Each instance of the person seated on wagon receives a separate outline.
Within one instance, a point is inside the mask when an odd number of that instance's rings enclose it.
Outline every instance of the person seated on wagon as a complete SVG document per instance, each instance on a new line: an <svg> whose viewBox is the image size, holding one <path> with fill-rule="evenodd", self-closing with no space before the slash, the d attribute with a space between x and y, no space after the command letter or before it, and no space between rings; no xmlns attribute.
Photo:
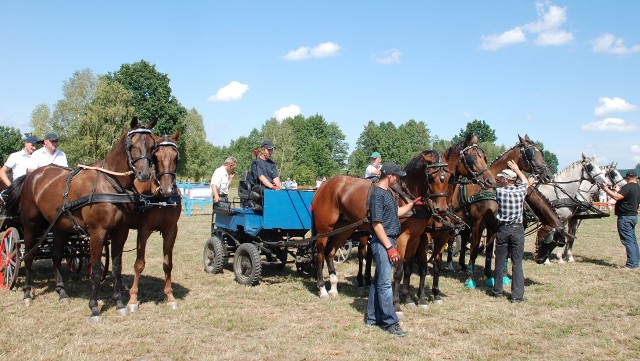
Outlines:
<svg viewBox="0 0 640 361"><path fill-rule="evenodd" d="M235 169L237 165L237 159L231 156L226 158L223 164L213 172L211 180L211 188L214 207L222 202L224 203L228 203L229 186L235 174Z"/></svg>
<svg viewBox="0 0 640 361"><path fill-rule="evenodd" d="M271 158L274 147L270 140L265 140L261 143L258 157L253 161L251 166L252 180L254 187L253 191L258 193L262 196L264 189L268 189L277 190L281 189L281 180L280 180L276 165Z"/></svg>
<svg viewBox="0 0 640 361"><path fill-rule="evenodd" d="M24 146L20 151L10 154L5 163L0 169L0 179L7 187L11 185L12 181L27 173L27 169L30 163L32 154L36 151L36 144L38 143L38 139L32 136L29 136L24 139ZM12 178L10 180L8 173L11 169Z"/></svg>
<svg viewBox="0 0 640 361"><path fill-rule="evenodd" d="M367 179L371 179L380 175L381 161L381 155L379 152L375 151L370 155L370 163L367 167L365 171L365 178Z"/></svg>

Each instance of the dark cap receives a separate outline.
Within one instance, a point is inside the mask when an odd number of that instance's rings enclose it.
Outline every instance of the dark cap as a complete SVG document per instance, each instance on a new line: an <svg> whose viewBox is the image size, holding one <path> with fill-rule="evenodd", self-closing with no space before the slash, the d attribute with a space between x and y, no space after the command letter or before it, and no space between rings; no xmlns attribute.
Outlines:
<svg viewBox="0 0 640 361"><path fill-rule="evenodd" d="M29 136L25 138L24 142L26 143L30 143L34 144L38 143L39 139L33 136Z"/></svg>
<svg viewBox="0 0 640 361"><path fill-rule="evenodd" d="M381 168L381 174L383 175L387 175L394 174L399 176L402 177L406 176L406 172L402 171L395 163L384 163Z"/></svg>
<svg viewBox="0 0 640 361"><path fill-rule="evenodd" d="M626 176L624 177L629 178L633 178L637 177L637 175L636 171L632 169L632 170L627 171Z"/></svg>
<svg viewBox="0 0 640 361"><path fill-rule="evenodd" d="M266 139L264 140L263 140L260 146L261 148L272 149L274 148L274 146L270 140Z"/></svg>
<svg viewBox="0 0 640 361"><path fill-rule="evenodd" d="M54 140L58 140L59 138L57 134L55 133L48 133L44 138L44 140L48 140L50 141Z"/></svg>

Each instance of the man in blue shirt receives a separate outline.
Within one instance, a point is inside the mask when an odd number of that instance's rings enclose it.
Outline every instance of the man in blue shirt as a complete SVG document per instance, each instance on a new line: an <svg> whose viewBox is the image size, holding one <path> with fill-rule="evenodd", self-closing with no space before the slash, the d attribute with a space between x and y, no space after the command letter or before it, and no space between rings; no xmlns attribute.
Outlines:
<svg viewBox="0 0 640 361"><path fill-rule="evenodd" d="M274 146L270 140L265 140L261 143L260 152L257 158L252 163L251 168L253 179L253 183L261 186L262 189L267 189L278 190L281 188L281 184L276 165L271 159L271 155L274 149Z"/></svg>
<svg viewBox="0 0 640 361"><path fill-rule="evenodd" d="M523 209L528 185L533 184L533 179L529 180L520 170L514 160L507 163L509 168L502 171L496 177L497 186L496 193L498 205L498 212L497 216L498 226L495 245L494 287L490 295L496 297L502 297L503 289L503 278L505 263L509 253L511 256L512 264L511 303L518 303L524 301L524 276L522 266L525 238L523 224Z"/></svg>
<svg viewBox="0 0 640 361"><path fill-rule="evenodd" d="M369 326L377 325L393 335L403 337L404 333L399 324L399 320L393 306L393 295L391 281L392 265L396 263L400 257L396 247L396 240L401 230L399 218L407 212L416 204L420 204L420 197L399 208L397 202L389 188L398 182L406 173L398 168L395 163L384 163L381 168L381 178L372 189L369 200L369 206L372 226L374 234L370 244L376 265L375 274L371 282L365 323Z"/></svg>

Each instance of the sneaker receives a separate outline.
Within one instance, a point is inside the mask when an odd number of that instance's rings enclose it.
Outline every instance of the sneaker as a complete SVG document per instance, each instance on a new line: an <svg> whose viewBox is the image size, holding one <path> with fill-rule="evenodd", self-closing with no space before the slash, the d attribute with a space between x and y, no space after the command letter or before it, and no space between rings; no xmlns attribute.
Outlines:
<svg viewBox="0 0 640 361"><path fill-rule="evenodd" d="M491 297L498 298L504 297L502 293L497 293L493 291L490 291L486 293Z"/></svg>
<svg viewBox="0 0 640 361"><path fill-rule="evenodd" d="M634 268L626 266L621 269L624 271L638 271L639 268L638 267Z"/></svg>
<svg viewBox="0 0 640 361"><path fill-rule="evenodd" d="M508 300L512 303L521 303L526 301L526 298L511 298Z"/></svg>
<svg viewBox="0 0 640 361"><path fill-rule="evenodd" d="M384 328L385 330L393 335L400 337L404 337L405 335L399 324L400 323L397 323L393 324Z"/></svg>

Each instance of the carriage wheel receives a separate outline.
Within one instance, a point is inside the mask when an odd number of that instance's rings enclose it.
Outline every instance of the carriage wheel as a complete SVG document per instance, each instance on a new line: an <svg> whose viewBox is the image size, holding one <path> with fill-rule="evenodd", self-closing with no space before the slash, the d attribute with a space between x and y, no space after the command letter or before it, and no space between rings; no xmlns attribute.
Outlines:
<svg viewBox="0 0 640 361"><path fill-rule="evenodd" d="M253 286L258 284L261 274L261 261L260 252L257 247L250 243L242 243L237 249L235 253L233 267L234 268L235 280L239 283L246 286Z"/></svg>
<svg viewBox="0 0 640 361"><path fill-rule="evenodd" d="M353 243L351 239L349 239L345 244L337 250L335 255L334 262L338 263L342 263L346 261L350 256L353 247Z"/></svg>
<svg viewBox="0 0 640 361"><path fill-rule="evenodd" d="M1 280L0 287L4 290L9 290L14 286L18 273L20 262L18 255L18 244L19 234L16 228L10 226L3 235L0 245L0 274Z"/></svg>
<svg viewBox="0 0 640 361"><path fill-rule="evenodd" d="M223 243L221 239L216 236L211 236L205 243L203 254L204 271L211 274L220 273L223 271L224 264L225 258L225 251Z"/></svg>
<svg viewBox="0 0 640 361"><path fill-rule="evenodd" d="M83 263L83 259L79 257L73 257L71 258L67 258L66 260L67 270L70 272L74 273L78 273L81 271Z"/></svg>

